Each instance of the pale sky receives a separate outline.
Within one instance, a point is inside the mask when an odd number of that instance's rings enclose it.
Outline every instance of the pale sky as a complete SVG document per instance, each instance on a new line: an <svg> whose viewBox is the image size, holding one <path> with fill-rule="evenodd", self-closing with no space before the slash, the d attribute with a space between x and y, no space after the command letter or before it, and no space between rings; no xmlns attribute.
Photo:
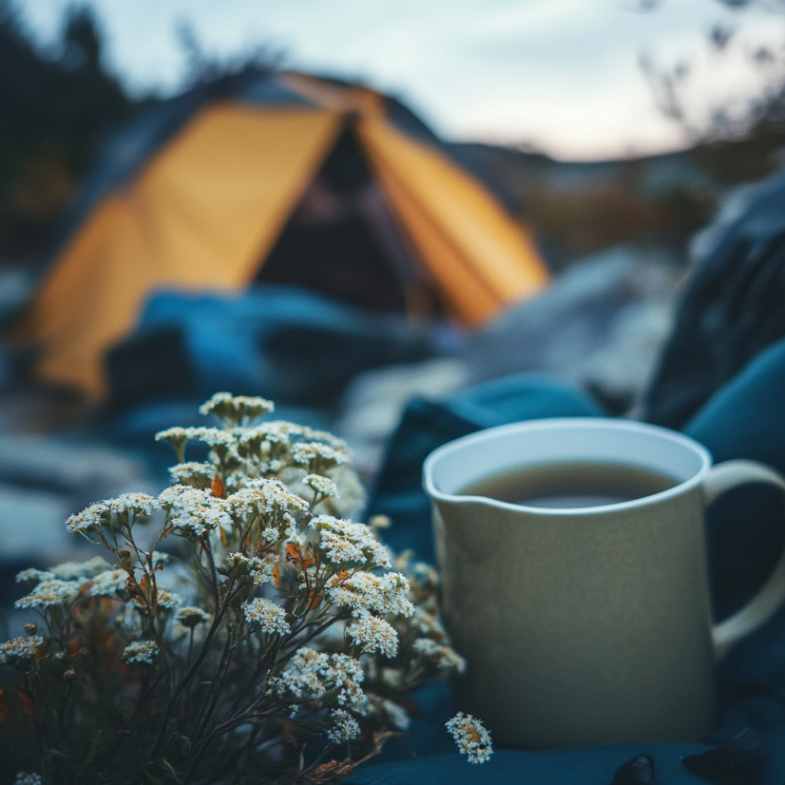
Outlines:
<svg viewBox="0 0 785 785"><path fill-rule="evenodd" d="M713 96L743 95L752 78L741 57L759 39L785 41L785 19L760 11L732 13L713 0L663 0L662 8L648 14L633 10L636 0L91 0L108 36L110 64L136 89L154 86L175 92L184 78L185 58L175 34L177 23L188 20L206 51L228 54L264 41L285 49L288 64L358 78L401 97L439 132L450 138L510 142L530 141L561 157L588 158L673 148L684 141L677 130L660 116L636 62L643 50L667 62L691 54L698 67L693 78L696 105L708 104ZM22 13L42 41L50 40L58 28L61 12L73 0L21 0ZM719 20L739 26L736 57L716 55L705 42L708 29Z"/></svg>

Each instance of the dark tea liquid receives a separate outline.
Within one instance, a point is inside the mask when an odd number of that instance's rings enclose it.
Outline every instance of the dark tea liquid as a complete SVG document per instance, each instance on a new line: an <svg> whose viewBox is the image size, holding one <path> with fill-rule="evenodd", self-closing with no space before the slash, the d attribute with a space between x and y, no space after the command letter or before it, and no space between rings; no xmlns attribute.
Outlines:
<svg viewBox="0 0 785 785"><path fill-rule="evenodd" d="M462 488L459 494L481 496L505 502L543 508L581 508L615 504L649 496L671 488L679 482L675 477L646 468L612 463L581 462L547 464L517 467L487 476Z"/></svg>

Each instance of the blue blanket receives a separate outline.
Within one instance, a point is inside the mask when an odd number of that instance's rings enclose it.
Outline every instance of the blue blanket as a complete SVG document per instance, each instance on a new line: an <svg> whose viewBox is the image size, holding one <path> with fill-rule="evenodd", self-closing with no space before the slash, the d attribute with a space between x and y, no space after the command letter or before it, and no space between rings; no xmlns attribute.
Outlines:
<svg viewBox="0 0 785 785"><path fill-rule="evenodd" d="M727 657L718 671L722 709L720 723L712 737L691 745L655 745L642 740L640 745L543 752L501 750L484 766L470 766L452 750L442 725L455 709L448 687L430 687L419 695L420 712L406 741L393 744L382 761L358 770L349 780L356 785L478 785L491 782L506 785L610 785L619 766L637 754L651 754L657 771L656 784L685 785L702 782L681 763L685 755L700 753L729 741L747 728L760 745L761 767L733 777L732 766L722 761L714 781L750 785L781 785L785 780L785 610ZM476 430L511 422L548 417L603 416L602 410L587 395L541 377L516 376L477 387L443 401L415 400L408 406L390 445L370 506L370 512L391 514L396 523L387 539L395 548L414 547L421 558L433 560L429 503L421 488L421 465L427 453L443 443ZM761 461L785 473L785 418L781 414L785 393L785 342L779 342L758 357L721 390L714 394L682 430L708 448L717 462L739 457ZM707 533L712 572L712 590L717 618L722 618L745 603L766 578L783 546L785 531L782 499L768 488L752 484L728 494L709 510Z"/></svg>

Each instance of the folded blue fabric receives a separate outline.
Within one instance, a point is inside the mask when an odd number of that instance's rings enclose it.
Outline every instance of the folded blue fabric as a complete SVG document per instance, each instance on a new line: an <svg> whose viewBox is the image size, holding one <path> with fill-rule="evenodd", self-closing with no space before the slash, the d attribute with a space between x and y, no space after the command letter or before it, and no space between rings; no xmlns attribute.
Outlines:
<svg viewBox="0 0 785 785"><path fill-rule="evenodd" d="M453 785L479 785L483 783L542 785L609 785L617 768L629 757L643 753L653 755L658 773L656 782L677 785L701 782L681 764L682 757L734 737L744 727L759 733L766 758L760 785L780 785L785 779L785 615L784 611L730 655L718 670L722 708L720 727L704 745L640 745L544 752L502 750L485 766L471 766L450 749L443 725L455 709L448 688L430 688L418 695L420 712L406 743L395 744L385 754L383 761L361 769L349 780L356 785L420 785L449 782ZM604 416L599 406L583 393L542 377L516 376L483 385L441 401L416 400L409 404L392 439L368 511L389 514L395 522L388 539L395 549L414 548L421 559L433 560L429 502L421 488L421 465L427 454L439 445L476 430L512 422L550 417ZM729 384L713 396L683 430L706 446L717 462L737 458L759 460L785 473L785 418L781 414L781 403L785 398L785 342L778 343L757 358ZM712 589L718 619L744 604L767 577L785 542L784 500L769 488L751 485L727 494L709 510L707 532L712 575Z"/></svg>

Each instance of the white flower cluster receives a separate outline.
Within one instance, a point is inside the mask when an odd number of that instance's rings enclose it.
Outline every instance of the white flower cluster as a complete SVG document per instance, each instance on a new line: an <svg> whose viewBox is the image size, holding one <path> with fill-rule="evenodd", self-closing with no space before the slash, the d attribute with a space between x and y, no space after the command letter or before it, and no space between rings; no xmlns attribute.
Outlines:
<svg viewBox="0 0 785 785"><path fill-rule="evenodd" d="M239 436L238 443L238 452L243 455L255 454L259 456L269 455L276 447L287 447L293 434L299 433L300 427L284 421L271 421L254 427L245 429Z"/></svg>
<svg viewBox="0 0 785 785"><path fill-rule="evenodd" d="M158 506L157 499L144 493L127 493L105 501L112 515L122 519L126 518L131 519L135 522L140 522L148 520Z"/></svg>
<svg viewBox="0 0 785 785"><path fill-rule="evenodd" d="M6 641L0 645L0 664L5 664L16 665L25 664L33 658L44 643L43 637L35 635L17 637Z"/></svg>
<svg viewBox="0 0 785 785"><path fill-rule="evenodd" d="M273 582L273 576L275 567L278 562L278 557L273 554L268 554L263 557L250 557L238 552L232 552L226 555L223 565L223 572L239 576L246 575L251 577L255 585L259 586L264 584Z"/></svg>
<svg viewBox="0 0 785 785"><path fill-rule="evenodd" d="M129 664L152 665L159 653L159 649L155 641L145 640L130 643L125 648L122 655L124 660Z"/></svg>
<svg viewBox="0 0 785 785"><path fill-rule="evenodd" d="M52 577L64 580L71 580L90 579L111 568L109 563L100 556L96 556L84 562L66 562L55 566L51 568Z"/></svg>
<svg viewBox="0 0 785 785"><path fill-rule="evenodd" d="M108 506L105 502L97 502L92 504L82 511L69 517L66 522L66 526L69 532L77 534L86 534L95 531L109 524L111 517L111 512Z"/></svg>
<svg viewBox="0 0 785 785"><path fill-rule="evenodd" d="M176 614L175 621L181 625L190 629L202 624L206 624L210 622L212 617L209 613L198 607L192 606L188 606L179 609Z"/></svg>
<svg viewBox="0 0 785 785"><path fill-rule="evenodd" d="M453 738L460 753L466 756L470 763L479 764L487 762L493 754L492 740L490 734L481 721L472 715L459 712L445 724L447 731Z"/></svg>
<svg viewBox="0 0 785 785"><path fill-rule="evenodd" d="M293 516L301 514L307 511L309 505L305 500L293 493L279 480L267 479L256 479L248 482L245 488L234 493L226 501L236 514L248 518L259 515L269 518L277 523L283 520L285 516Z"/></svg>
<svg viewBox="0 0 785 785"><path fill-rule="evenodd" d="M437 616L419 606L415 606L412 622L413 628L419 631L423 637L428 637L438 641L447 641L447 635L441 622Z"/></svg>
<svg viewBox="0 0 785 785"><path fill-rule="evenodd" d="M411 720L406 710L398 704L385 698L381 703L381 710L393 727L400 731L407 731L411 723Z"/></svg>
<svg viewBox="0 0 785 785"><path fill-rule="evenodd" d="M160 504L167 511L169 523L177 533L186 536L201 537L218 528L231 530L232 520L226 501L213 496L207 491L180 485L175 485L163 491L159 497Z"/></svg>
<svg viewBox="0 0 785 785"><path fill-rule="evenodd" d="M159 432L155 436L156 442L167 441L181 457L185 446L191 441L199 441L216 450L225 454L234 446L234 438L231 433L217 428L199 427L172 427Z"/></svg>
<svg viewBox="0 0 785 785"><path fill-rule="evenodd" d="M155 550L154 550L149 554L152 566L155 569L161 568L170 562L171 558L169 554Z"/></svg>
<svg viewBox="0 0 785 785"><path fill-rule="evenodd" d="M158 505L157 501L154 497L141 493L127 493L115 498L93 503L81 512L69 516L66 522L66 526L69 532L85 535L105 527L121 524L143 523L149 520Z"/></svg>
<svg viewBox="0 0 785 785"><path fill-rule="evenodd" d="M298 442L291 447L291 459L295 464L306 467L312 471L318 468L327 469L344 464L350 459L347 450L319 442Z"/></svg>
<svg viewBox="0 0 785 785"><path fill-rule="evenodd" d="M95 597L101 596L110 597L119 596L125 593L127 586L128 578L128 574L124 569L107 570L99 574L92 579L92 584L88 591L89 595Z"/></svg>
<svg viewBox="0 0 785 785"><path fill-rule="evenodd" d="M24 596L15 602L15 607L19 609L44 608L68 604L74 600L79 594L82 581L67 581L56 579L46 579L39 583L30 594Z"/></svg>
<svg viewBox="0 0 785 785"><path fill-rule="evenodd" d="M353 711L359 714L365 714L368 709L368 700L360 686L365 678L362 666L358 660L343 654L329 654L306 647L302 647L296 651L284 671L277 677L271 680L271 689L280 696L299 700L321 700L333 692L339 706Z"/></svg>
<svg viewBox="0 0 785 785"><path fill-rule="evenodd" d="M169 468L169 474L173 482L180 485L187 485L201 489L205 489L210 488L216 472L215 467L208 463L198 462L183 462L175 465Z"/></svg>
<svg viewBox="0 0 785 785"><path fill-rule="evenodd" d="M199 408L200 413L206 416L213 415L228 422L238 422L258 419L270 413L274 410L273 402L260 397L242 396L234 396L227 392L220 392L215 394Z"/></svg>
<svg viewBox="0 0 785 785"><path fill-rule="evenodd" d="M285 610L271 601L263 598L255 598L246 602L243 606L243 613L246 621L249 625L265 634L272 635L286 635L292 630L286 619L286 614Z"/></svg>
<svg viewBox="0 0 785 785"><path fill-rule="evenodd" d="M358 572L345 579L337 575L332 577L327 584L327 593L329 601L334 605L346 607L354 612L361 611L374 612L384 616L395 616L410 617L414 611L414 607L409 599L409 585L406 577L398 573L392 572L382 575L366 572Z"/></svg>
<svg viewBox="0 0 785 785"><path fill-rule="evenodd" d="M443 671L454 672L460 674L464 673L466 668L466 661L448 645L442 644L428 638L419 638L413 642L413 650L420 656L434 664L436 668Z"/></svg>
<svg viewBox="0 0 785 785"><path fill-rule="evenodd" d="M320 496L328 498L338 496L338 490L335 482L328 477L316 474L309 474L303 478L303 483Z"/></svg>
<svg viewBox="0 0 785 785"><path fill-rule="evenodd" d="M15 604L20 608L48 608L91 598L119 598L124 602L100 603L113 627L127 642L121 658L130 665L170 667L193 655L193 642L206 646L234 633L238 610L244 631L255 634L253 645L242 650L253 658L257 652L273 671L263 681L269 712L289 711L291 717L314 723L331 745L349 744L379 726L404 730L411 724L406 710L394 700L426 677L464 671L466 662L452 649L438 618L438 576L432 568L414 564L410 554L395 561L377 536L390 520L378 517L368 525L352 521L358 479L344 464L350 459L347 445L329 434L284 422L253 423L274 408L266 399L218 393L201 407L202 414L215 416L222 427L169 428L155 437L174 446L179 463L169 470L173 485L156 497L131 493L98 502L68 519L67 528L109 546L118 561L111 565L99 557L79 565L71 562L44 570L24 570L16 578L35 586ZM140 550L129 528L152 517L161 527L160 536L143 542L164 543L174 533L191 541L194 563L187 581L168 580L184 563L158 577L154 572L170 558L164 553ZM470 762L484 762L492 754L490 735L478 719L459 713L446 727ZM51 646L29 625L26 636L0 645L0 662L35 663ZM204 568L214 575L213 563L219 563L215 603L197 608ZM207 446L204 462L186 461L185 449L192 440ZM57 625L63 615L49 612L46 622ZM139 591L129 592L129 582L139 579ZM169 588L182 591L187 608ZM227 616L221 609L223 601L233 609ZM374 715L367 730L362 718Z"/></svg>
<svg viewBox="0 0 785 785"><path fill-rule="evenodd" d="M308 526L317 532L319 540L318 545L325 558L334 565L341 567L352 565L364 565L385 568L390 567L390 555L388 550L375 536L372 529L366 525L341 519L328 515L318 515L311 519Z"/></svg>
<svg viewBox="0 0 785 785"><path fill-rule="evenodd" d="M350 713L343 709L334 709L331 713L331 725L327 732L327 738L334 744L340 744L352 741L360 737L361 733L360 727L356 720Z"/></svg>
<svg viewBox="0 0 785 785"><path fill-rule="evenodd" d="M235 438L231 433L219 428L199 427L189 429L189 437L206 445L212 449L225 454L233 448L235 443Z"/></svg>
<svg viewBox="0 0 785 785"><path fill-rule="evenodd" d="M167 441L175 450L179 450L182 446L186 444L190 437L190 433L191 429L182 427L170 427L155 434L155 442Z"/></svg>
<svg viewBox="0 0 785 785"><path fill-rule="evenodd" d="M44 571L33 568L28 568L19 572L16 576L16 583L39 583L45 580L53 579L56 577L52 571Z"/></svg>
<svg viewBox="0 0 785 785"><path fill-rule="evenodd" d="M22 771L18 772L14 781L13 785L43 785L43 779L38 773Z"/></svg>
<svg viewBox="0 0 785 785"><path fill-rule="evenodd" d="M156 596L156 602L159 609L169 610L173 610L181 604L181 599L177 594L163 589L158 589Z"/></svg>
<svg viewBox="0 0 785 785"><path fill-rule="evenodd" d="M354 644L359 647L362 653L371 654L378 653L389 658L394 658L398 652L398 635L394 628L385 620L365 612L360 612L346 630L347 635Z"/></svg>

